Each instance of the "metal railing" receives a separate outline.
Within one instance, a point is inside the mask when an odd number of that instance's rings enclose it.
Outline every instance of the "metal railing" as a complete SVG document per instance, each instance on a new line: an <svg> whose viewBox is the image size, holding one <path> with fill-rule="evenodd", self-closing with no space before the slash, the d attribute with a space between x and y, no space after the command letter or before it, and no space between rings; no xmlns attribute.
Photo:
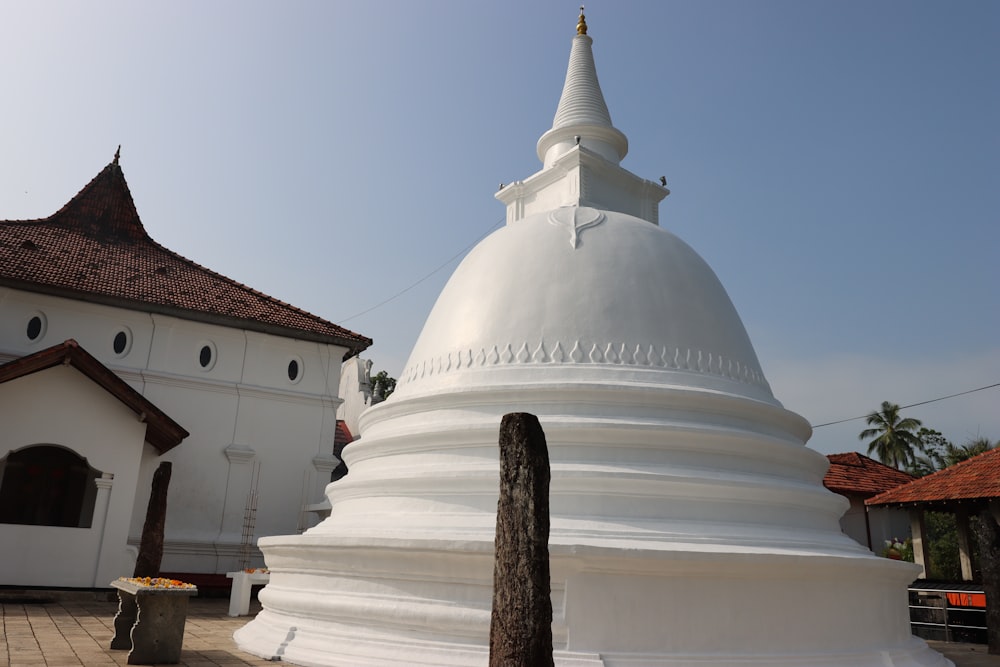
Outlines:
<svg viewBox="0 0 1000 667"><path fill-rule="evenodd" d="M986 621L985 608L963 604L953 604L948 600L949 594L966 596L983 595L983 591L974 589L970 586L953 586L943 585L939 587L924 587L910 586L909 591L909 613L912 633L922 638L950 642L986 643Z"/></svg>

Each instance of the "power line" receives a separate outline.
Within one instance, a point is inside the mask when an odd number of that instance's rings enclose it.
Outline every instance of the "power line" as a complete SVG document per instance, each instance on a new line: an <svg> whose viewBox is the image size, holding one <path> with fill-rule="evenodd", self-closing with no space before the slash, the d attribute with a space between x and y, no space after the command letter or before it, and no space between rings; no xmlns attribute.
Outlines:
<svg viewBox="0 0 1000 667"><path fill-rule="evenodd" d="M424 282L443 269L467 252L502 224L506 221L506 217L500 219L492 225L482 234L478 238L427 274L410 285L382 301L366 309L348 317L338 321L337 324L342 324L368 313L393 301L407 292Z"/></svg>
<svg viewBox="0 0 1000 667"><path fill-rule="evenodd" d="M927 404L936 402L1000 386L1000 382L990 385L957 393L950 395L919 402L899 407L900 410ZM814 429L826 426L833 425L866 418L872 413L864 415L810 426Z"/></svg>

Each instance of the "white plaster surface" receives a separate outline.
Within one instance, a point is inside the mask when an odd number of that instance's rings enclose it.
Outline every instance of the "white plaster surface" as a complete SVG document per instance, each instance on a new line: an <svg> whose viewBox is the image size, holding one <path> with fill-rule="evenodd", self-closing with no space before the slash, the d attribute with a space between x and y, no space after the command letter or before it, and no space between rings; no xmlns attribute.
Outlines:
<svg viewBox="0 0 1000 667"><path fill-rule="evenodd" d="M6 584L102 586L115 577L132 574L128 544L138 545L154 472L160 461L172 461L162 570L173 572L225 573L240 567L242 532L254 465L260 464L255 536L296 533L316 523L315 515L302 507L321 501L330 475L327 462L332 456L343 347L299 340L7 288L0 288L0 363L27 355L72 338L192 434L163 457L143 441L144 426L127 450L137 468L128 475L116 474L124 463L98 469L116 472L111 498L116 501L129 485L127 509L112 520L113 552L123 554L123 565L97 583L72 583L49 575L43 582L33 579L31 563L50 569L58 549L49 559L18 558L27 569L7 572ZM86 425L100 413L76 412L91 399L80 395L66 396L45 391L44 398L20 407L6 400L0 409L11 409L12 421L4 420L5 431L23 427L36 432L24 434L23 444L57 444L91 460L108 445L99 437L82 441L73 430L74 418ZM63 544L77 529L1 525L0 543L44 546L47 540ZM44 313L48 328L39 340L28 341L24 327L33 313ZM47 421L62 410L74 411L65 418L66 433L46 435ZM131 343L124 355L114 354L111 342L122 327L130 331ZM208 342L216 349L216 362L207 370L197 363L200 347ZM297 359L302 375L294 382L286 375L289 360ZM97 549L79 545L78 560L97 559ZM0 459L16 447L5 440L0 447ZM82 393L105 393L91 383ZM263 565L259 555L249 564Z"/></svg>
<svg viewBox="0 0 1000 667"><path fill-rule="evenodd" d="M371 369L372 361L356 356L345 361L342 365L338 395L342 402L337 410L337 418L343 420L351 434L356 437L360 432L359 422L361 414L372 404Z"/></svg>
<svg viewBox="0 0 1000 667"><path fill-rule="evenodd" d="M623 212L624 189L580 186L580 170L569 169L555 180L537 175L501 198L508 207L508 225L479 244L458 267L431 312L392 397L361 415L362 438L344 449L349 475L327 487L331 516L305 534L260 540L272 578L260 595L264 610L234 636L244 651L301 665L487 665L498 479L498 431L502 415L519 410L537 414L546 434L552 473L550 490L553 638L557 665L653 666L767 665L883 667L950 664L909 633L906 588L915 567L875 557L840 531L839 520L849 503L821 486L828 461L805 446L810 426L774 399L739 317L713 272L690 247L651 221ZM557 162L607 140L607 128L585 114L539 141L539 157ZM571 63L565 94L604 104L589 69ZM524 210L537 191L556 186L564 198L547 211ZM622 167L608 159L592 161L591 180L620 182ZM587 62L591 40L575 38L572 59ZM566 132L582 135L580 146L559 143Z"/></svg>
<svg viewBox="0 0 1000 667"><path fill-rule="evenodd" d="M146 427L132 411L71 366L59 366L0 384L0 421L4 426L0 458L33 445L59 445L85 457L91 467L113 476L103 482L104 492L98 492L91 526L87 528L0 524L0 585L105 587L110 580L121 576L129 561L126 551L127 532L134 501Z"/></svg>
<svg viewBox="0 0 1000 667"><path fill-rule="evenodd" d="M878 507L866 508L863 497L849 496L850 507L841 518L840 523L842 531L863 546L867 546L870 537L872 550L877 554L884 549L886 540L904 540L910 537L910 519L907 510Z"/></svg>

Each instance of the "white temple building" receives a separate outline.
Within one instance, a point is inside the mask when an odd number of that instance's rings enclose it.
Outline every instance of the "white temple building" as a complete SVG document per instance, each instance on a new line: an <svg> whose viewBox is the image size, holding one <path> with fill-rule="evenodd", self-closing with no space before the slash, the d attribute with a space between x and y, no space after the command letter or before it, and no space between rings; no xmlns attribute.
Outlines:
<svg viewBox="0 0 1000 667"><path fill-rule="evenodd" d="M804 446L811 433L807 421L783 408L770 390L743 324L714 272L688 245L658 225L658 206L668 189L621 168L629 143L612 122L598 82L586 23L581 15L554 124L536 144L542 170L496 193L507 208L507 225L481 242L456 269L429 316L392 397L360 416L361 438L343 451L350 473L327 489L332 515L303 534L259 540L272 579L260 596L264 611L234 635L239 646L250 653L302 665L483 665L488 663L500 420L508 412L536 413L546 434L551 464L551 579L555 664L581 666L770 666L877 667L951 664L910 633L905 589L916 573L914 566L877 557L842 533L838 521L848 503L822 486L827 459Z"/></svg>
<svg viewBox="0 0 1000 667"><path fill-rule="evenodd" d="M133 574L154 472L164 460L172 465L161 570L200 584L225 585L227 571L263 563L252 545L252 537L297 532L316 523L315 505L341 462L334 454L340 429L336 417L342 363L370 346L372 340L205 268L155 242L140 219L117 154L112 161L58 212L38 220L0 220L0 491L0 586L106 588L113 579Z"/></svg>

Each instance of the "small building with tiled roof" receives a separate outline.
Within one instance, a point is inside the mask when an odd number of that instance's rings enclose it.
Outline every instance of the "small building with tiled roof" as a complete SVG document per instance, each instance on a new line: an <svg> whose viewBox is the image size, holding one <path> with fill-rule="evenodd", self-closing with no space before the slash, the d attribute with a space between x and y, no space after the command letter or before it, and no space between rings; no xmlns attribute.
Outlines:
<svg viewBox="0 0 1000 667"><path fill-rule="evenodd" d="M67 341L0 366L0 421L4 426L4 445L10 452L0 462L0 556L5 582L15 578L20 585L102 587L121 574L121 554L127 539L140 465L148 446L160 455L177 447L189 432L72 340Z"/></svg>
<svg viewBox="0 0 1000 667"><path fill-rule="evenodd" d="M926 550L927 544L923 537L923 511L931 511L955 513L962 574L964 580L971 580L973 575L971 559L969 518L985 509L990 510L1000 523L1000 449L995 448L916 480L909 484L879 494L866 501L870 509L895 508L907 510L911 518L915 561L922 566L928 561Z"/></svg>
<svg viewBox="0 0 1000 667"><path fill-rule="evenodd" d="M879 552L884 541L908 536L910 528L908 513L886 508L871 510L865 505L866 500L884 491L898 487L914 480L912 475L881 463L857 452L826 455L831 465L823 479L824 487L849 499L850 507L840 520L843 532L873 551Z"/></svg>
<svg viewBox="0 0 1000 667"><path fill-rule="evenodd" d="M965 506L1000 498L1000 449L991 449L981 454L921 478L908 485L888 490L871 498L867 503L871 506L892 505L902 507L922 506L928 509L951 511Z"/></svg>
<svg viewBox="0 0 1000 667"><path fill-rule="evenodd" d="M100 366L139 396L190 434L179 446L157 447L154 411L145 412L148 434L132 489L119 489L119 471L113 466L100 469L110 476L109 498L133 497L126 542L118 546L121 574L130 575L128 560L139 540L153 473L160 460L172 461L162 570L171 572L222 573L236 569L259 554L249 543L264 535L296 533L315 520L303 507L323 499L323 490L340 461L334 456L341 364L370 346L372 340L205 268L156 243L143 227L117 156L59 211L44 219L0 221L0 363L15 367L72 338ZM11 445L9 440L0 441L0 500L4 495L6 462L34 448L55 446L89 460L72 438L55 443L40 436ZM54 410L46 400L37 400L33 408L39 415ZM0 573L0 585L24 583L8 572ZM109 389L91 377L90 391L107 394Z"/></svg>

